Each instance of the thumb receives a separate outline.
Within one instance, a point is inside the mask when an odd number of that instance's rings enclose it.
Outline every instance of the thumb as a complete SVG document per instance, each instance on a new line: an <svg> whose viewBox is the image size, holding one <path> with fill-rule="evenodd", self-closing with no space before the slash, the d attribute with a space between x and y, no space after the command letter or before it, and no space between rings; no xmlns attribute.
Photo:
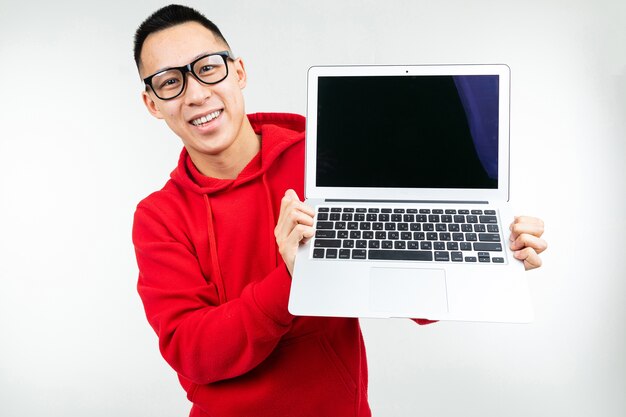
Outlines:
<svg viewBox="0 0 626 417"><path fill-rule="evenodd" d="M300 200L296 192L292 189L288 189L285 193L285 197L292 200L300 201Z"/></svg>

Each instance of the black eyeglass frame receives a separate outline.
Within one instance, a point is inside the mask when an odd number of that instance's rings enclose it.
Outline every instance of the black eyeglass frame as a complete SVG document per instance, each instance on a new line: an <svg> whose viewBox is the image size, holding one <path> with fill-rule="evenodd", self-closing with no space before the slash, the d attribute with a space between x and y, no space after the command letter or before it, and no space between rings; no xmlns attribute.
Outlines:
<svg viewBox="0 0 626 417"><path fill-rule="evenodd" d="M208 85L214 85L224 80L228 76L229 72L227 59L234 61L235 58L230 51L226 50L207 54L200 57L186 65L178 67L172 67L164 69L143 79L144 84L152 90L156 97L163 101L170 100L177 98L185 91L187 80L187 73L191 73L194 77L197 80L203 84ZM168 98L161 98L156 92L152 84L152 79L156 76L164 72L178 69L182 74L182 80L183 84L180 92L175 96ZM222 57L226 70L224 77L217 81L209 82L204 81L194 72L193 68L196 63L210 56L213 56L218 55Z"/></svg>

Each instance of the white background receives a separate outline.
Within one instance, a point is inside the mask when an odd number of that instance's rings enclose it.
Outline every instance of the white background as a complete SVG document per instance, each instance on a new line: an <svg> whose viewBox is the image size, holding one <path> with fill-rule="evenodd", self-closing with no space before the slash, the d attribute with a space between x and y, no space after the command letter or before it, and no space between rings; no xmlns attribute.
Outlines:
<svg viewBox="0 0 626 417"><path fill-rule="evenodd" d="M544 217L550 247L543 257L545 267L528 273L537 318L531 325L441 323L422 328L407 320L366 320L362 322L369 354L371 406L375 416L589 416L620 417L626 415L626 278L624 273L626 117L626 4L623 0L581 1L370 1L221 1L190 2L219 25L236 54L244 58L248 70L247 111L305 112L306 70L316 64L508 63L512 70L512 202L519 212ZM186 416L190 407L175 377L158 352L157 339L146 321L135 287L137 272L131 240L132 215L137 201L162 186L176 163L181 144L162 122L150 117L140 101L141 86L132 59L132 38L137 25L164 2L109 1L96 4L74 1L34 2L0 1L0 416ZM371 91L373 121L379 91Z"/></svg>

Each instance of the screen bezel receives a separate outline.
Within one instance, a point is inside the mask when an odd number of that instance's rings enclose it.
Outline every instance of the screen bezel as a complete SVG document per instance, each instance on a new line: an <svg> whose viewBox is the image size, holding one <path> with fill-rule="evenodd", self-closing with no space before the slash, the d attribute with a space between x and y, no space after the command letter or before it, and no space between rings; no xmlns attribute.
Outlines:
<svg viewBox="0 0 626 417"><path fill-rule="evenodd" d="M416 201L509 201L509 166L510 68L503 64L472 64L470 65L435 65L317 66L309 68L307 79L307 99L305 195L307 199L358 200ZM339 187L316 186L317 154L317 113L318 81L320 77L373 76L414 76L418 75L495 75L499 76L498 175L498 187L494 189L470 189L448 188L444 189L426 188L415 189L411 188Z"/></svg>

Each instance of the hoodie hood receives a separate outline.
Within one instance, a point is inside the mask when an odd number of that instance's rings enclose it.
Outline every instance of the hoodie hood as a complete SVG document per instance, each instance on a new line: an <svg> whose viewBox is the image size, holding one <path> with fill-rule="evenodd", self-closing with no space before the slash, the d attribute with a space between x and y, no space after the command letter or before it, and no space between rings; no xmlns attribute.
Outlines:
<svg viewBox="0 0 626 417"><path fill-rule="evenodd" d="M178 185L198 194L210 195L228 188L240 186L264 174L273 163L286 149L304 139L305 129L305 118L301 115L286 113L255 113L247 116L256 134L261 134L261 150L244 168L235 179L218 179L205 176L194 165L186 149L182 150L177 167L171 174L171 179Z"/></svg>

